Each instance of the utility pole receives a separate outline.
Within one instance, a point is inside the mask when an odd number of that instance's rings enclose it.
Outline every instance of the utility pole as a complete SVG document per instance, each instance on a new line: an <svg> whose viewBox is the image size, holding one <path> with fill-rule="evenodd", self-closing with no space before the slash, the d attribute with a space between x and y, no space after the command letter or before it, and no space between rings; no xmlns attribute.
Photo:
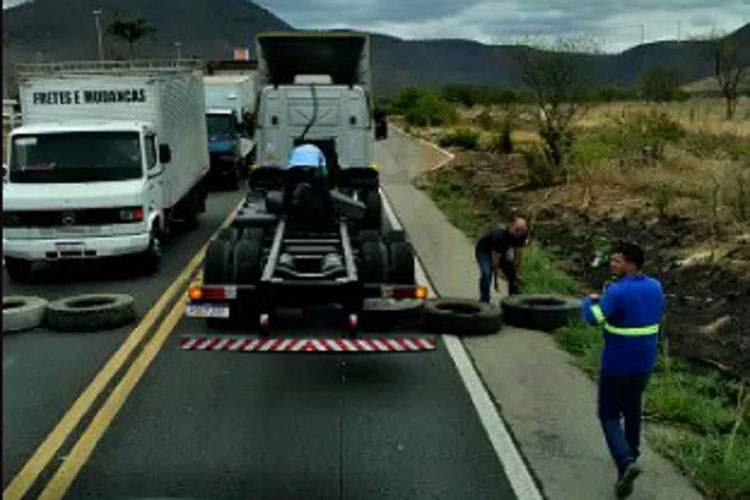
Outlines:
<svg viewBox="0 0 750 500"><path fill-rule="evenodd" d="M102 35L100 23L100 17L103 11L99 8L95 10L94 9L93 13L95 17L95 22L97 35L98 49L99 60L102 61L104 60L103 50Z"/></svg>
<svg viewBox="0 0 750 500"><path fill-rule="evenodd" d="M173 43L176 48L177 54L177 58L178 60L182 58L181 55L181 49L182 43L178 41Z"/></svg>

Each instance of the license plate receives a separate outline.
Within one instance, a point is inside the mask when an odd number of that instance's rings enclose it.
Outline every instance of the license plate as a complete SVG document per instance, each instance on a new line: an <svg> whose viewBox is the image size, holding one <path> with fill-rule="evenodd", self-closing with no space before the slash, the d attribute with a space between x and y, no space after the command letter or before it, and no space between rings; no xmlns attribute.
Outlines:
<svg viewBox="0 0 750 500"><path fill-rule="evenodd" d="M230 316L229 306L221 305L191 304L186 307L185 314L187 317L194 318L219 318L228 319Z"/></svg>
<svg viewBox="0 0 750 500"><path fill-rule="evenodd" d="M65 226L57 228L57 233L59 234L80 235L84 235L88 233L87 227Z"/></svg>
<svg viewBox="0 0 750 500"><path fill-rule="evenodd" d="M84 249L84 243L56 243L56 250L60 252L82 252Z"/></svg>

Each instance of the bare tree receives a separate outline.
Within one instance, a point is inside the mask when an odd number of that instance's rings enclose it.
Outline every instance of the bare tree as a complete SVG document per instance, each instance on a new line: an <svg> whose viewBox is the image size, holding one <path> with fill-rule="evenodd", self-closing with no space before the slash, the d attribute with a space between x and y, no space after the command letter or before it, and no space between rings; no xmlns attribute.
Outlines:
<svg viewBox="0 0 750 500"><path fill-rule="evenodd" d="M574 119L584 111L587 103L588 82L586 69L584 65L584 55L597 52L595 44L589 38L573 37L559 37L551 41L536 39L515 47L511 50L510 55L515 62L523 82L531 91L539 108L539 131L545 145L545 157L564 175L567 157L571 147L573 139L571 130Z"/></svg>
<svg viewBox="0 0 750 500"><path fill-rule="evenodd" d="M154 27L149 26L146 20L142 18L122 19L116 14L114 20L108 25L107 32L111 35L125 41L128 45L130 59L134 58L134 46L138 41L148 35L153 35L155 31Z"/></svg>
<svg viewBox="0 0 750 500"><path fill-rule="evenodd" d="M745 76L750 68L750 49L741 46L740 42L736 39L713 32L706 42L708 56L713 67L714 75L718 84L720 92L725 101L726 107L726 119L731 120L734 116L738 100L742 92L742 87Z"/></svg>

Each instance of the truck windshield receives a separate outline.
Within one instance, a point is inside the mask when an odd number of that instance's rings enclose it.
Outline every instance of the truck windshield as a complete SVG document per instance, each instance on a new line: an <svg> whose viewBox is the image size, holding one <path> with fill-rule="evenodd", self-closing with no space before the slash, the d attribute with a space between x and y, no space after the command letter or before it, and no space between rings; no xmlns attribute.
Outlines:
<svg viewBox="0 0 750 500"><path fill-rule="evenodd" d="M224 136L233 134L235 132L231 115L225 114L217 114L215 115L207 115L207 131L210 136Z"/></svg>
<svg viewBox="0 0 750 500"><path fill-rule="evenodd" d="M80 132L54 134L22 135L14 137L10 169L10 181L20 183L54 183L127 180L142 177L143 173L139 135L135 132Z"/></svg>

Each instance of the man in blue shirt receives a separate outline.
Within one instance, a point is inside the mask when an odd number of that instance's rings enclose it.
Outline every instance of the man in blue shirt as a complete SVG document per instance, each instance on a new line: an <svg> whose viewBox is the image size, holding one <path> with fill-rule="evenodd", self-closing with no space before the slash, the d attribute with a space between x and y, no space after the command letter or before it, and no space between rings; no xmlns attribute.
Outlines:
<svg viewBox="0 0 750 500"><path fill-rule="evenodd" d="M644 251L636 245L623 242L611 256L610 269L615 280L607 287L602 295L592 294L584 299L581 306L582 315L589 324L603 326L605 344L601 360L598 393L598 416L611 454L618 468L618 478L615 489L617 498L626 498L632 492L634 480L639 476L640 470L636 463L639 453L641 425L642 394L657 357L657 345L660 322L664 311L665 301L661 285L658 281L641 273L644 257Z"/></svg>
<svg viewBox="0 0 750 500"><path fill-rule="evenodd" d="M304 218L325 218L331 216L334 212L329 190L327 165L325 156L319 148L313 144L302 144L293 149L285 166L288 172L285 193L285 199L288 207L297 206L296 213Z"/></svg>

